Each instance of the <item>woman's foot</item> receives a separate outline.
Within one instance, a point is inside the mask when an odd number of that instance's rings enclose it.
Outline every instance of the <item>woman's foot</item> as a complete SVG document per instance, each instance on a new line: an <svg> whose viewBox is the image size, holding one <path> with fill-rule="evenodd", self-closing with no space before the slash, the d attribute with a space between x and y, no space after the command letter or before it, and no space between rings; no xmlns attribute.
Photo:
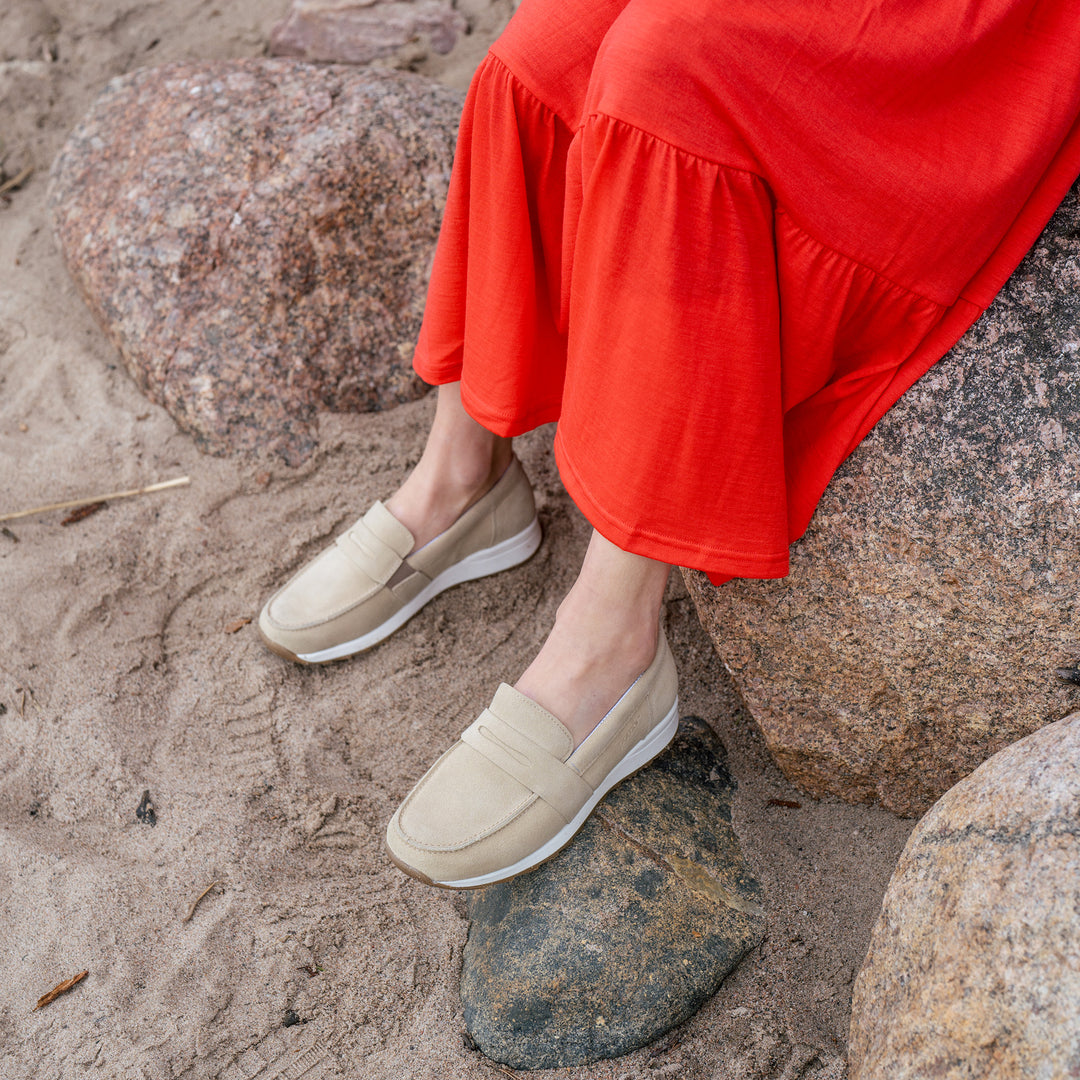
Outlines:
<svg viewBox="0 0 1080 1080"><path fill-rule="evenodd" d="M557 612L555 625L540 652L513 688L501 685L489 706L415 786L388 824L386 846L390 859L408 874L429 884L452 888L472 888L513 877L545 861L570 841L608 790L661 752L676 732L678 721L677 672L658 623L670 566L620 550L594 531L578 578Z"/></svg>
<svg viewBox="0 0 1080 1080"><path fill-rule="evenodd" d="M558 609L555 624L536 658L519 679L514 687L549 711L571 731L576 749L656 656L659 615L671 566L623 551L594 531L578 578Z"/></svg>
<svg viewBox="0 0 1080 1080"><path fill-rule="evenodd" d="M678 724L677 674L671 653L661 631L653 658L579 747L560 720L523 693L504 684L496 692L491 703L448 752L442 755L406 798L387 826L386 845L390 858L408 874L428 884L452 888L472 888L514 877L551 857L572 839L606 792L658 755L675 735Z"/></svg>
<svg viewBox="0 0 1080 1080"><path fill-rule="evenodd" d="M378 503L268 600L259 617L259 631L266 645L280 656L306 663L321 663L355 654L384 640L444 589L518 565L533 555L542 537L528 480L512 453L510 440L498 438L468 417L461 406L457 384L440 389L435 421L420 463L386 505Z"/></svg>

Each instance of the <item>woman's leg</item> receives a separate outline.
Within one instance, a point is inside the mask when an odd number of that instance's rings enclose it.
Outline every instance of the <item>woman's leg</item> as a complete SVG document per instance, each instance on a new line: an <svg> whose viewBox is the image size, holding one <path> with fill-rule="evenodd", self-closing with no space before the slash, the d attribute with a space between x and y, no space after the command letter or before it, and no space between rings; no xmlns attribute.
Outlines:
<svg viewBox="0 0 1080 1080"><path fill-rule="evenodd" d="M660 611L670 565L623 551L594 530L577 580L559 607L554 627L537 657L516 683L516 688L546 708L569 728L577 746L655 656ZM512 440L496 436L472 419L462 407L458 382L439 387L436 413L421 459L401 487L387 502L388 509L414 534L417 549L451 525L465 509L490 489L510 462Z"/></svg>
<svg viewBox="0 0 1080 1080"><path fill-rule="evenodd" d="M667 564L623 551L594 531L576 582L558 609L554 627L537 657L517 682L515 687L559 718L573 734L576 747L655 656L659 613L670 568ZM418 548L447 528L470 505L490 489L510 462L511 440L496 436L473 420L461 405L459 383L440 386L436 413L421 459L400 489L386 502L389 510L413 533Z"/></svg>
<svg viewBox="0 0 1080 1080"><path fill-rule="evenodd" d="M555 624L539 654L517 682L516 688L560 719L573 735L576 748L655 657L660 612L670 565L621 550L594 530L578 578L558 609Z"/></svg>
<svg viewBox="0 0 1080 1080"><path fill-rule="evenodd" d="M460 382L440 385L435 416L420 461L396 493L387 500L387 508L413 535L417 549L441 533L494 485L509 464L512 455L511 440L496 435L472 419L461 405Z"/></svg>

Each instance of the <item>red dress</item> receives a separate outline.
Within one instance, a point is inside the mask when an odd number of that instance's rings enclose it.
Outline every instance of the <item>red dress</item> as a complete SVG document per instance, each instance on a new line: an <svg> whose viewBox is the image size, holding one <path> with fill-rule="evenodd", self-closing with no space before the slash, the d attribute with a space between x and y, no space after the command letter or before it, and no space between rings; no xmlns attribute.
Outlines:
<svg viewBox="0 0 1080 1080"><path fill-rule="evenodd" d="M627 551L725 576L776 577L788 572L788 543L802 535L834 470L901 394L952 346L991 301L1080 173L1080 0L525 0L470 86L415 367L432 384L461 380L464 406L482 424L506 436L558 419L555 451L565 487L596 530Z"/></svg>

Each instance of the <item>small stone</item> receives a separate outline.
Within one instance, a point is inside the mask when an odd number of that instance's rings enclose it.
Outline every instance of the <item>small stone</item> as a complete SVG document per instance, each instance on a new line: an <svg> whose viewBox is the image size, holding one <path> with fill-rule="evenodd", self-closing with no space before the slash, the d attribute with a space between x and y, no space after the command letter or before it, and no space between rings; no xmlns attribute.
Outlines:
<svg viewBox="0 0 1080 1080"><path fill-rule="evenodd" d="M271 55L301 58L312 61L363 64L400 55L403 62L414 63L425 58L428 49L439 54L448 54L467 29L467 21L448 0L299 0L292 0L287 15L271 30L269 48Z"/></svg>
<svg viewBox="0 0 1080 1080"><path fill-rule="evenodd" d="M731 802L735 784L727 770L723 746L702 719L683 717L675 740L658 758L610 792L566 849L530 873L468 894L470 926L464 957L461 993L468 1032L485 1054L514 1068L560 1068L617 1056L653 1041L694 1013L765 932L760 888L747 867L731 825Z"/></svg>
<svg viewBox="0 0 1080 1080"><path fill-rule="evenodd" d="M1075 713L1000 751L942 797L911 834L888 888L866 960L855 984L850 1043L851 1080L922 1080L930 1076L942 1080L1017 1080L1080 1076L1080 825L1080 713Z"/></svg>
<svg viewBox="0 0 1080 1080"><path fill-rule="evenodd" d="M140 802L135 811L136 818L145 824L152 826L156 826L156 812L149 790L144 790Z"/></svg>
<svg viewBox="0 0 1080 1080"><path fill-rule="evenodd" d="M1080 186L1074 188L996 300L951 352L904 395L835 474L804 537L792 547L791 576L779 581L735 580L715 588L697 571L685 574L697 610L780 768L791 781L815 796L835 795L852 802L876 801L902 815L919 816L950 787L999 750L1080 706L1077 687L1047 676L1047 670L1073 660L1080 620L1080 567L1075 540L1080 530Z"/></svg>
<svg viewBox="0 0 1080 1080"><path fill-rule="evenodd" d="M1056 669L1056 675L1064 681L1080 685L1080 665L1072 667Z"/></svg>
<svg viewBox="0 0 1080 1080"><path fill-rule="evenodd" d="M281 60L249 59L165 65L113 79L68 140L52 167L49 196L59 247L76 284L140 388L211 452L272 451L294 466L309 457L316 446L316 411L379 411L427 392L410 366L452 162L461 96L435 82L407 73L321 66Z"/></svg>

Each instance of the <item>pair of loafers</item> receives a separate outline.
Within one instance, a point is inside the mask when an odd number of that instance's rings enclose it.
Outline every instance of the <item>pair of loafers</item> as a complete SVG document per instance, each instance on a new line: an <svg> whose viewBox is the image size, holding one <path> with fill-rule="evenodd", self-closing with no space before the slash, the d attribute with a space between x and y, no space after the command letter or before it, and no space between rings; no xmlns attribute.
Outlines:
<svg viewBox="0 0 1080 1080"><path fill-rule="evenodd" d="M674 736L678 720L676 670L663 630L659 630L656 657L576 750L571 733L555 716L509 685L501 684L491 704L421 779L390 820L386 836L387 854L403 871L428 884L451 888L471 888L510 878L546 860L567 844L608 790L657 755ZM258 627L267 646L278 655L304 663L323 663L368 649L391 634L435 596L454 585L516 566L534 554L541 537L530 485L516 458L496 485L435 540L414 552L412 535L380 502L269 599L261 614Z"/></svg>

